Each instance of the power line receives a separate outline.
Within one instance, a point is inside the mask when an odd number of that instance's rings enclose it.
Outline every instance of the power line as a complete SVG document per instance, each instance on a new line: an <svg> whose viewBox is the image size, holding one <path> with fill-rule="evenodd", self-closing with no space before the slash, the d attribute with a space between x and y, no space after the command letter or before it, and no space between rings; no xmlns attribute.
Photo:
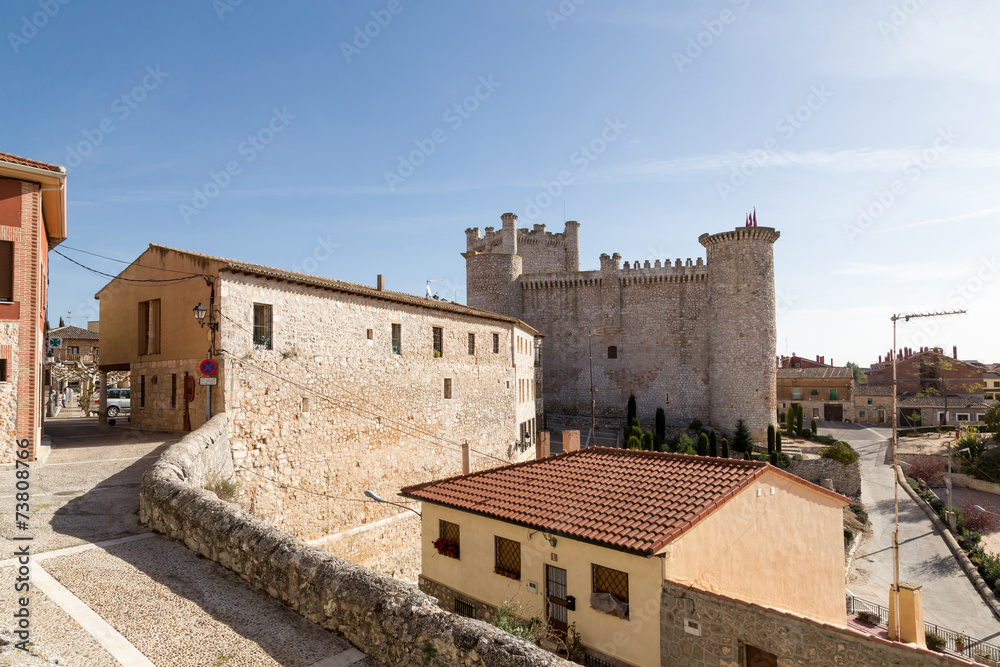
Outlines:
<svg viewBox="0 0 1000 667"><path fill-rule="evenodd" d="M68 261L86 270L101 276L120 281L134 283L174 283L189 280L195 277L207 277L200 274L193 274L184 278L160 279L134 279L126 278L106 273L85 265L63 254L57 250L53 249L52 252L62 257Z"/></svg>
<svg viewBox="0 0 1000 667"><path fill-rule="evenodd" d="M182 274L192 276L204 276L204 274L196 273L174 269L147 265L126 261L77 248L61 245L61 249L71 250L127 265L150 269Z"/></svg>

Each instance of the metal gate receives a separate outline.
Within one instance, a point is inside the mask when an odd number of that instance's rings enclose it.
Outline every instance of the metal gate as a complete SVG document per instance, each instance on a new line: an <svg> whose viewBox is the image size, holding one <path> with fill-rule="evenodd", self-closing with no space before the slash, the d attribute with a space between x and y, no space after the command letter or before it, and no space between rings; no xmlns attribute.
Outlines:
<svg viewBox="0 0 1000 667"><path fill-rule="evenodd" d="M567 574L566 570L546 564L546 596L548 604L548 615L551 626L560 636L565 637L568 627L567 592Z"/></svg>

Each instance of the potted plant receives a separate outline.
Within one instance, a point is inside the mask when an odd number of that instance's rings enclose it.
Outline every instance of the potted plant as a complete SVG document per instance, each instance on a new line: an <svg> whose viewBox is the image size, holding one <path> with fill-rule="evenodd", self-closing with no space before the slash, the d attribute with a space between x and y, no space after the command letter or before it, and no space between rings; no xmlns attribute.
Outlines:
<svg viewBox="0 0 1000 667"><path fill-rule="evenodd" d="M577 630L574 622L569 627L568 635L569 643L568 649L569 653L569 659L578 664L585 664L585 660L586 654L585 649L582 643L582 638L580 634Z"/></svg>
<svg viewBox="0 0 1000 667"><path fill-rule="evenodd" d="M966 638L960 634L955 637L955 641L956 651L960 653L964 652L966 643Z"/></svg>
<svg viewBox="0 0 1000 667"><path fill-rule="evenodd" d="M934 651L941 652L944 650L946 644L946 640L938 634L931 632L926 632L925 635L926 644L929 649Z"/></svg>
<svg viewBox="0 0 1000 667"><path fill-rule="evenodd" d="M432 543L440 555L441 554L458 560L459 557L459 545L454 541L440 537Z"/></svg>

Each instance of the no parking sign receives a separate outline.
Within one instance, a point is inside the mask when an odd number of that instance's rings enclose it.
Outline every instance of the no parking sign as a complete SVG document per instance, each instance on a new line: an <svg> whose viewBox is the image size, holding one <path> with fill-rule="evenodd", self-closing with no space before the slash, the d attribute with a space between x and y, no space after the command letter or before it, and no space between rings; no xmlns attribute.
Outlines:
<svg viewBox="0 0 1000 667"><path fill-rule="evenodd" d="M200 369L203 375L210 376L215 374L217 370L217 366L216 362L210 359L206 359L201 362Z"/></svg>

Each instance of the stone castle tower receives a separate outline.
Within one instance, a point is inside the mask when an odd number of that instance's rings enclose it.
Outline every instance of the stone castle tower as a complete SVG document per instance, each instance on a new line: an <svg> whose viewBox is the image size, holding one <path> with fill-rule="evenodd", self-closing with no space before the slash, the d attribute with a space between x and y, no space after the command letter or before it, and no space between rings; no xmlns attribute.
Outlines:
<svg viewBox="0 0 1000 667"><path fill-rule="evenodd" d="M698 238L706 248L707 260L622 262L620 254L602 254L600 270L580 271L579 222L569 221L562 233L551 233L538 223L530 230L516 228L517 215L504 213L500 232L489 226L482 235L478 228L466 229L467 305L522 319L545 335L543 387L547 415L589 416L591 408L591 366L593 370L594 402L597 415L620 416L630 392L636 395L640 420L652 423L657 407L663 407L670 423L684 426L695 417L723 432L733 433L737 419L744 418L757 440L763 439L776 414L775 363L776 338L773 245L780 233L768 227L747 227Z"/></svg>

